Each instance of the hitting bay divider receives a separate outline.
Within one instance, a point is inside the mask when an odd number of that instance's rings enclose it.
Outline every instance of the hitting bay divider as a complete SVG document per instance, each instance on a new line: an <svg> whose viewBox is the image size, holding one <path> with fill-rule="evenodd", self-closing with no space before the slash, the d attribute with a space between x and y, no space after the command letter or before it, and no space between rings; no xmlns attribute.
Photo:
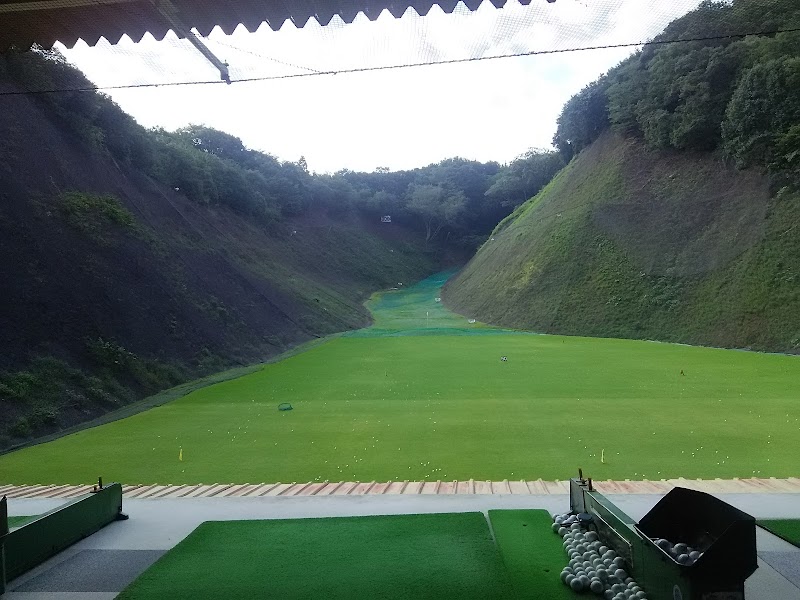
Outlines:
<svg viewBox="0 0 800 600"><path fill-rule="evenodd" d="M75 543L99 530L113 521L127 519L122 512L122 487L118 482L104 486L100 483L95 490L39 516L18 528L10 531L8 518L7 499L4 495L0 503L0 594L4 593L6 582L14 579Z"/></svg>

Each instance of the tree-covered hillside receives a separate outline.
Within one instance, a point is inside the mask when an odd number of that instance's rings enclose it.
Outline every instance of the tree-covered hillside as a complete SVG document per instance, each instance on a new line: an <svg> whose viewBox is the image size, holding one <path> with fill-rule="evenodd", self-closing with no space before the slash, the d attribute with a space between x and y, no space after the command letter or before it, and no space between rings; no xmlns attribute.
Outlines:
<svg viewBox="0 0 800 600"><path fill-rule="evenodd" d="M719 149L724 157L733 161L740 167L755 166L789 174L800 166L800 36L800 5L793 0L704 0L696 10L673 22L647 47L629 58L574 96L565 106L559 119L554 143L568 161L609 129L644 140L650 148L711 151ZM688 42L658 44L676 40L697 40Z"/></svg>
<svg viewBox="0 0 800 600"><path fill-rule="evenodd" d="M445 291L445 300L455 309L482 320L525 329L580 335L642 338L777 351L800 352L800 177L800 31L741 36L746 33L800 28L800 5L790 0L735 0L727 2L703 2L698 9L671 23L655 41L693 39L697 41L647 46L573 97L563 108L554 142L569 165L536 196L503 221L473 259Z"/></svg>
<svg viewBox="0 0 800 600"><path fill-rule="evenodd" d="M454 158L422 168L395 173L383 168L369 174L343 170L333 174L309 174L304 157L295 162L281 161L266 153L246 148L238 137L201 125L189 125L174 132L143 128L102 93L79 91L49 91L91 88L92 84L56 51L36 48L27 52L11 52L0 56L0 82L12 83L17 91L27 92L55 123L93 154L112 159L118 167L135 169L202 206L224 206L260 225L269 226L317 209L342 214L355 210L371 217L390 215L393 219L418 229L429 243L444 238L471 251L481 242L499 220L545 185L564 163L556 151L532 150L507 166Z"/></svg>

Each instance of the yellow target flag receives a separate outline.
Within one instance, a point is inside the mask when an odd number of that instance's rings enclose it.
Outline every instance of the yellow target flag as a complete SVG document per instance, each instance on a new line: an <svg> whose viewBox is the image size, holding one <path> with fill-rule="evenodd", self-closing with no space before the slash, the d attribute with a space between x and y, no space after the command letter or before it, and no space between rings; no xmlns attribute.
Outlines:
<svg viewBox="0 0 800 600"><path fill-rule="evenodd" d="M182 446L179 450L179 461L183 461L183 459Z"/></svg>

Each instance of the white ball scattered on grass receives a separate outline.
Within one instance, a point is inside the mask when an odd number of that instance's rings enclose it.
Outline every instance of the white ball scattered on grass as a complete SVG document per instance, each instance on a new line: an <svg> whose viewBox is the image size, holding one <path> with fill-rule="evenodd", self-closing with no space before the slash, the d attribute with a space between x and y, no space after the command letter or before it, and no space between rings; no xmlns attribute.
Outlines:
<svg viewBox="0 0 800 600"><path fill-rule="evenodd" d="M598 579L596 579L590 582L590 589L593 593L598 594L602 593L604 588L603 583Z"/></svg>
<svg viewBox="0 0 800 600"><path fill-rule="evenodd" d="M572 590L579 593L583 591L584 590L584 586L579 578L574 578L569 584Z"/></svg>

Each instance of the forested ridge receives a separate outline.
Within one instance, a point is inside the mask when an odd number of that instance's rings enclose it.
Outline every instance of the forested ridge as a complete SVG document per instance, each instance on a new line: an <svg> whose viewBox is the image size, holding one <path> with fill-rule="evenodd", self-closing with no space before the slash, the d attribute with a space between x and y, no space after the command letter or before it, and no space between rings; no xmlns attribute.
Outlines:
<svg viewBox="0 0 800 600"><path fill-rule="evenodd" d="M0 275L0 449L101 415L175 384L229 367L261 361L315 337L366 325L369 317L360 303L373 291L422 278L443 266L463 263L501 218L538 191L564 164L554 150L532 150L507 166L455 158L410 171L310 173L303 158L289 162L245 147L237 137L202 125L189 125L176 131L143 128L101 92L38 93L48 90L92 87L90 82L56 51L36 49L0 55L0 90L17 93L0 98Z"/></svg>
<svg viewBox="0 0 800 600"><path fill-rule="evenodd" d="M672 22L653 42L694 39L699 41L647 46L582 90L568 101L559 118L554 144L568 161L607 130L641 139L652 149L719 151L721 156L741 167L765 167L771 172L791 176L800 164L800 35L800 5L792 0L704 0L696 10ZM775 31L787 32L762 35L742 34Z"/></svg>
<svg viewBox="0 0 800 600"><path fill-rule="evenodd" d="M800 352L800 96L800 31L800 4L790 0L703 1L696 10L671 23L654 41L695 40L687 42L648 45L569 99L560 115L554 144L569 164L541 192L501 222L467 267L445 288L444 299L459 312L490 322L537 331L578 335L638 338L784 352Z"/></svg>
<svg viewBox="0 0 800 600"><path fill-rule="evenodd" d="M317 208L342 213L355 209L371 216L388 215L421 229L429 242L441 235L468 248L474 248L501 218L541 189L564 164L562 158L553 150L531 150L506 166L454 158L422 168L394 172L382 167L369 174L342 169L334 174L311 174L303 157L294 162L280 160L264 152L246 148L238 137L199 124L169 132L161 128L144 129L102 92L67 92L34 94L35 100L80 142L97 153L109 156L120 166L136 169L203 206L223 205L266 227ZM0 61L0 77L28 92L91 87L91 83L57 51L35 48L31 51L7 53Z"/></svg>

